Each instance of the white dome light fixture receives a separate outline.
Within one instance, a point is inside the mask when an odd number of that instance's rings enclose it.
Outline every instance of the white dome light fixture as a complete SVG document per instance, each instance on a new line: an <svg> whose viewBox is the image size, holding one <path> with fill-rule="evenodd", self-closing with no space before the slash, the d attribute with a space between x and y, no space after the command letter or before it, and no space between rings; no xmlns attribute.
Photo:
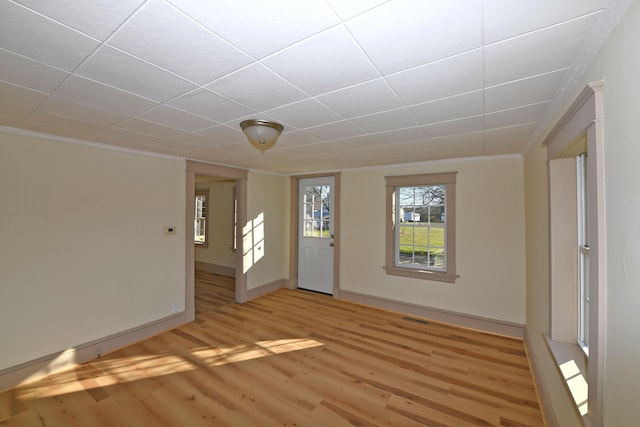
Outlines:
<svg viewBox="0 0 640 427"><path fill-rule="evenodd" d="M284 129L282 125L278 123L264 120L249 119L241 122L240 126L252 145L258 149L263 153L274 146L278 138Z"/></svg>

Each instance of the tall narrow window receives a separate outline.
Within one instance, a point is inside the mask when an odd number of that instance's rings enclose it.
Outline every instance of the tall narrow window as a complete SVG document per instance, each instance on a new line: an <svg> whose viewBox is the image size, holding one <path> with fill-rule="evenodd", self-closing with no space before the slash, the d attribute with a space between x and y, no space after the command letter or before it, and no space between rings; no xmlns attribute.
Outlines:
<svg viewBox="0 0 640 427"><path fill-rule="evenodd" d="M576 160L577 180L577 203L578 245L578 344L588 356L589 340L589 244L588 221L587 176L587 154L583 153L578 156Z"/></svg>
<svg viewBox="0 0 640 427"><path fill-rule="evenodd" d="M208 198L209 194L208 190L196 190L195 199L194 231L194 242L196 245L207 246L208 244L207 236L208 228Z"/></svg>
<svg viewBox="0 0 640 427"><path fill-rule="evenodd" d="M387 177L387 252L385 269L388 274L454 283L456 277L455 270L455 194L456 172L431 174Z"/></svg>
<svg viewBox="0 0 640 427"><path fill-rule="evenodd" d="M237 217L238 213L237 208L238 207L237 200L237 194L235 186L232 191L233 203L233 213L232 234L232 246L231 248L234 253L237 249Z"/></svg>

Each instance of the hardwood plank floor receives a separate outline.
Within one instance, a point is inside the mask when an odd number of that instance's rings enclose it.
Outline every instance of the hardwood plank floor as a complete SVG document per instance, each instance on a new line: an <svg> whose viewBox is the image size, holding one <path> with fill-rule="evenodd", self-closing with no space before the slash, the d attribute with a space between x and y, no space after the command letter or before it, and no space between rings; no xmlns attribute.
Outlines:
<svg viewBox="0 0 640 427"><path fill-rule="evenodd" d="M234 303L234 280L198 271L196 275L196 321L64 372L0 394L0 426L438 426L544 426L522 341L473 331L344 302L320 294L283 289L242 305Z"/></svg>

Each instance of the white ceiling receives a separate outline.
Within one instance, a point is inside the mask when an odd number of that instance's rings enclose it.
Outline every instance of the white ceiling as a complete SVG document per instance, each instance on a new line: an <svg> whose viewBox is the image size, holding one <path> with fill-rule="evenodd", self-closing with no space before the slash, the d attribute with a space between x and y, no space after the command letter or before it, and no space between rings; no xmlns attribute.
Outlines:
<svg viewBox="0 0 640 427"><path fill-rule="evenodd" d="M0 125L69 138L266 171L297 173L449 158L520 153L536 139L567 87L616 22L611 18L629 5L630 0L426 0L269 0L113 0L1 0L0 5ZM263 155L249 144L237 124L248 117L282 122L286 129L274 148Z"/></svg>

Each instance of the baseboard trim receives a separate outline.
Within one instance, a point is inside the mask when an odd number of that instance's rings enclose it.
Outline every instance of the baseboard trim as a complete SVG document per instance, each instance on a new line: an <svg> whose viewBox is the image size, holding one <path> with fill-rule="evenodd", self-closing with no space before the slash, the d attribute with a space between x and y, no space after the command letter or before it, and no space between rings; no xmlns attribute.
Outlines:
<svg viewBox="0 0 640 427"><path fill-rule="evenodd" d="M544 377L540 375L541 369L536 354L531 347L530 338L527 328L525 326L524 337L525 351L526 351L530 366L538 399L542 406L541 410L547 426L550 427L560 427L555 416L551 399L548 393L548 389L545 384Z"/></svg>
<svg viewBox="0 0 640 427"><path fill-rule="evenodd" d="M137 327L136 327L73 347L56 353L51 354L11 367L0 370L0 391L8 389L17 385L32 382L102 356L114 351L164 332L186 323L184 311Z"/></svg>
<svg viewBox="0 0 640 427"><path fill-rule="evenodd" d="M524 337L524 325L493 319L461 313L394 300L381 297L373 296L341 289L339 295L338 299L412 315L458 326L510 337L521 339Z"/></svg>
<svg viewBox="0 0 640 427"><path fill-rule="evenodd" d="M286 288L288 284L288 279L279 279L268 283L264 284L252 289L247 289L247 301L257 298L277 290L282 288Z"/></svg>
<svg viewBox="0 0 640 427"><path fill-rule="evenodd" d="M198 270L214 274L231 277L235 277L236 273L235 267L231 267L214 264L204 262L196 261L195 264L195 270Z"/></svg>

